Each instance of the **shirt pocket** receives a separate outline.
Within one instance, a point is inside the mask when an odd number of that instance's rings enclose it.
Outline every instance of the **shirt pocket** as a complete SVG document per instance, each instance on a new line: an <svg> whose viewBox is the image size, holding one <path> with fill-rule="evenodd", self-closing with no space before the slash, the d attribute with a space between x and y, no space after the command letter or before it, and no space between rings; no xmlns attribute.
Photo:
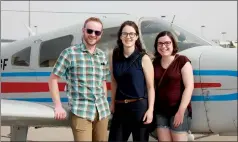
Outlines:
<svg viewBox="0 0 238 142"><path fill-rule="evenodd" d="M101 81L102 81L102 80L104 76L104 72L106 64L102 61L98 60L99 61L95 61L94 67L95 71L95 76L96 80Z"/></svg>

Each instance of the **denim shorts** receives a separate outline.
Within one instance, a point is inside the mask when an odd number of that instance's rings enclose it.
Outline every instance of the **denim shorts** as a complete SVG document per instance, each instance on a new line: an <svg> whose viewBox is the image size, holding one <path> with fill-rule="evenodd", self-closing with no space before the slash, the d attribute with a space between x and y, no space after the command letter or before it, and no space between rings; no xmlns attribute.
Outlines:
<svg viewBox="0 0 238 142"><path fill-rule="evenodd" d="M174 127L173 123L174 121L174 116L168 117L164 115L160 114L157 114L155 115L156 119L156 127L159 128L167 128L171 130L171 131L178 132L188 132L190 129L191 122L191 118L192 117L188 116L188 110L186 110L184 114L184 116L183 123L178 126L179 127Z"/></svg>

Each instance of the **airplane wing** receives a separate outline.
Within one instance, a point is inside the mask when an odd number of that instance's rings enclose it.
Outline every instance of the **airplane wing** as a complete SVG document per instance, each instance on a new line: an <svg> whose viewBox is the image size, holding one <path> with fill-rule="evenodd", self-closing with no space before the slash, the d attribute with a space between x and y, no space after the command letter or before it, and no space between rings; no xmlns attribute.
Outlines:
<svg viewBox="0 0 238 142"><path fill-rule="evenodd" d="M13 42L17 40L9 39L1 39L1 42Z"/></svg>
<svg viewBox="0 0 238 142"><path fill-rule="evenodd" d="M22 126L55 126L69 126L69 110L70 109L66 108L65 109L67 113L67 119L65 120L55 120L54 117L54 107L46 104L41 104L30 102L25 101L9 100L2 99L1 102L1 125L4 126L11 126L15 125Z"/></svg>

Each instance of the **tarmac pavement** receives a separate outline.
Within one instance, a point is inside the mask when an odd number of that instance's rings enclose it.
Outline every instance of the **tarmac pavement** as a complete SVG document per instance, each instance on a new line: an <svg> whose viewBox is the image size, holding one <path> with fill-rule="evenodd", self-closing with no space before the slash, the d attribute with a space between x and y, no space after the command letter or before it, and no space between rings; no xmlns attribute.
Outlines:
<svg viewBox="0 0 238 142"><path fill-rule="evenodd" d="M61 128L63 127L57 128L53 127L49 128L43 128L35 129L34 127L30 127L32 128L29 128L27 140L30 142L50 141L73 141L73 137L72 132L70 128ZM195 141L237 141L237 136L225 136L213 135L206 137L203 136L205 135L195 135ZM10 132L10 127L4 126L3 126L1 128L1 141L10 141L10 139L8 136L8 135ZM150 137L149 141L156 141L154 138ZM130 136L129 141L132 141L132 136Z"/></svg>

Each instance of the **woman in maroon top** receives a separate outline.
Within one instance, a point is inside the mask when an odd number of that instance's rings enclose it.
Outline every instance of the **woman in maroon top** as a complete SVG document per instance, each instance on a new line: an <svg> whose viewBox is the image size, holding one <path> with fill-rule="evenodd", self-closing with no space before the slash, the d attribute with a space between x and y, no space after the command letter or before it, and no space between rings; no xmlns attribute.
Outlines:
<svg viewBox="0 0 238 142"><path fill-rule="evenodd" d="M155 117L156 121L157 133L159 141L187 141L187 133L189 130L190 122L192 115L191 102L191 98L194 87L193 71L192 66L189 59L185 56L176 54L178 50L176 42L172 34L168 31L163 31L157 35L154 45L155 51L155 58L153 62L154 68L156 96L155 103Z"/></svg>

